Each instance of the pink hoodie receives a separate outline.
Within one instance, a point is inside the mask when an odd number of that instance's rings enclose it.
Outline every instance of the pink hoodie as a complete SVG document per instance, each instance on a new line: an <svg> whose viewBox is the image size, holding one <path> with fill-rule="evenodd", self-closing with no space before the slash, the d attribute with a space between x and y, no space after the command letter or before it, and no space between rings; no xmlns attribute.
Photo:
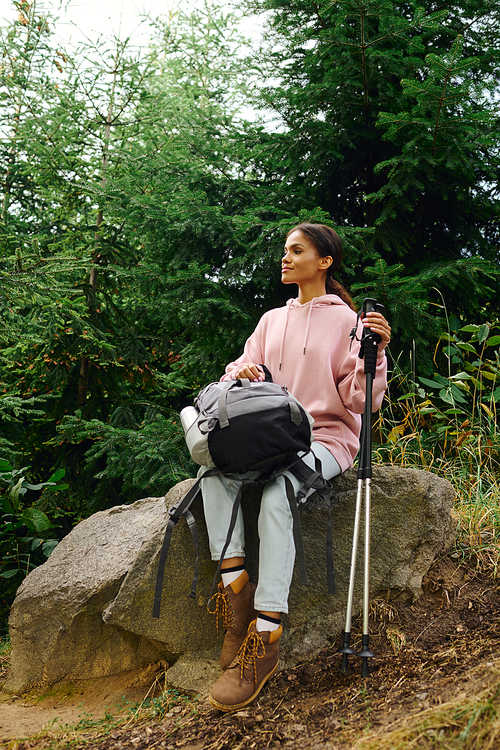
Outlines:
<svg viewBox="0 0 500 750"><path fill-rule="evenodd" d="M350 349L350 333L356 322L356 314L337 295L327 294L302 305L295 299L288 301L285 307L273 309L263 315L253 333L246 342L243 355L228 365L222 380L230 380L235 369L241 363L249 362L266 365L276 383L286 386L314 418L314 439L325 446L333 455L343 471L351 466L358 450L362 414L364 410L364 391L365 387L364 362L358 357L359 343L355 339ZM380 407L387 384L387 362L385 353L378 358L372 391L374 412ZM362 327L359 323L357 334L361 337Z"/></svg>

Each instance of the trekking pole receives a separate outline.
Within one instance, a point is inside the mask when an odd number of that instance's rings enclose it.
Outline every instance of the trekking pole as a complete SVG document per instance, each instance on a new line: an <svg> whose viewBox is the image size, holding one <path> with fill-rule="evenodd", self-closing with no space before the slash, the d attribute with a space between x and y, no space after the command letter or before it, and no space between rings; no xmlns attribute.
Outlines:
<svg viewBox="0 0 500 750"><path fill-rule="evenodd" d="M362 650L356 654L362 658L362 676L366 678L369 674L368 659L374 656L369 649L369 587L370 565L370 513L372 468L371 463L371 434L372 388L376 369L377 347L381 337L365 327L362 336L359 357L364 359L364 371L366 378L365 404L360 439L360 453L357 477L357 493L355 513L346 617L343 646L340 650L342 657L341 669L344 674L348 672L348 656L356 653L350 646L352 612L359 531L363 490L363 481L365 488L364 580L363 585L363 625ZM362 313L379 311L381 307L374 299L366 298L363 303Z"/></svg>

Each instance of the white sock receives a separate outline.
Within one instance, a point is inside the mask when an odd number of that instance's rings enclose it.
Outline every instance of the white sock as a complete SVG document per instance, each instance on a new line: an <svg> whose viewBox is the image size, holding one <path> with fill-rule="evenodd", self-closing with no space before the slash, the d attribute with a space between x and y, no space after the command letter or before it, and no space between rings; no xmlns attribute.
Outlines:
<svg viewBox="0 0 500 750"><path fill-rule="evenodd" d="M280 627L280 623L275 623L268 620L263 619L259 616L256 623L256 628L257 632L262 632L266 631L271 632L276 630Z"/></svg>
<svg viewBox="0 0 500 750"><path fill-rule="evenodd" d="M223 571L221 571L221 575L224 589L225 588L240 577L244 571L242 569L237 571L233 571L226 573Z"/></svg>

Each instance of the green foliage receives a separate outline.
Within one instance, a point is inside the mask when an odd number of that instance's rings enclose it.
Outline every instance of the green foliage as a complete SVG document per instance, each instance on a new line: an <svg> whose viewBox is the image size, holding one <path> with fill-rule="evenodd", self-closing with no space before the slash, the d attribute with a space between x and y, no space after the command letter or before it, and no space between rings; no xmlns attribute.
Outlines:
<svg viewBox="0 0 500 750"><path fill-rule="evenodd" d="M426 55L420 76L401 80L402 93L407 105L406 110L396 113L380 112L377 125L386 132L383 138L398 146L398 155L377 164L376 173L387 173L388 179L373 198L384 204L378 221L379 225L391 224L390 216L400 225L408 223L416 230L416 221L409 217L417 212L422 193L436 198L439 193L439 224L450 233L448 248L432 246L436 257L454 250L457 261L466 247L467 254L497 260L497 231L491 223L498 211L495 158L490 160L496 149L498 122L491 101L494 89L498 86L497 75L492 73L477 81L477 70L488 60L488 56L468 57L467 53L474 26L485 22L484 15L459 34L448 49ZM436 205L433 214L425 220L436 220Z"/></svg>
<svg viewBox="0 0 500 750"><path fill-rule="evenodd" d="M192 715L198 715L198 710L196 705L189 696L180 694L176 689L166 687L166 679L165 685L163 690L160 695L145 698L140 704L130 707L128 723L153 719L161 719L175 707L178 711L184 709ZM153 688L160 685L160 681L166 677L166 673L160 673ZM149 691L153 694L153 689Z"/></svg>
<svg viewBox="0 0 500 750"><path fill-rule="evenodd" d="M409 378L403 375L405 394L399 397L399 409L394 413L392 426L385 438L389 446L418 437L422 450L422 458L429 456L431 461L444 460L450 452L461 452L472 446L474 456L498 461L500 448L500 437L497 426L497 406L500 402L500 323L461 326L457 318L452 318L450 322L457 328L443 335L436 348L434 360L441 371L436 371L432 378L420 376ZM397 390L401 390L403 384L399 384Z"/></svg>
<svg viewBox="0 0 500 750"><path fill-rule="evenodd" d="M378 461L430 470L452 482L456 492L456 510L459 523L457 550L461 556L473 556L481 566L497 574L500 568L500 486L498 480L500 465L500 433L498 429L498 405L500 401L500 322L461 326L459 319L453 316L449 320L449 330L436 346L435 355L436 370L431 378L397 371L389 388L389 393L402 393L397 400L390 398L383 409L380 421L382 444L374 451Z"/></svg>
<svg viewBox="0 0 500 750"><path fill-rule="evenodd" d="M2 68L12 95L2 101L4 148L12 156L0 181L3 198L5 247L15 248L0 264L8 294L3 298L5 318L1 350L5 395L0 401L6 421L0 437L15 465L29 462L35 476L46 476L53 466L64 466L70 483L70 498L61 500L66 530L69 520L117 503L135 500L145 492L160 494L193 470L174 416L195 389L219 376L226 361L237 352L259 315L241 303L249 284L245 278L244 241L234 242L239 206L245 203L245 194L234 198L244 180L244 168L237 164L236 124L245 86L241 66L234 54L239 42L231 15L211 4L194 14L175 13L156 25L150 48L137 52L118 40L83 49L74 57L51 45L51 19L42 20L43 35L35 31L40 22L32 6L18 5L16 19L1 37L10 68ZM17 53L22 46L30 56L29 67ZM233 253L238 257L238 268L229 269ZM51 71L46 60L58 63Z"/></svg>
<svg viewBox="0 0 500 750"><path fill-rule="evenodd" d="M351 289L353 293L359 292L359 304L366 295L376 298L390 312L391 324L395 332L413 332L412 349L418 351L418 359L423 370L431 370L424 362L431 357L424 357L420 350L426 348L432 338L439 338L446 318L438 312L445 310L442 291L446 287L461 294L463 299L473 305L472 297L477 293L477 277L483 277L483 288L488 299L493 295L496 282L496 274L489 261L473 257L453 261L429 263L418 275L407 274L404 264L399 263L389 266L383 259L379 259L373 266L365 268L366 280L352 284ZM429 303L429 291L436 293L440 302ZM486 287L487 279L491 279L493 288Z"/></svg>
<svg viewBox="0 0 500 750"><path fill-rule="evenodd" d="M58 431L58 435L52 440L51 444L66 443L90 445L84 455L85 463L82 478L87 486L97 479L96 495L87 503L87 512L128 500L134 500L139 496L157 496L165 493L165 487L194 475L196 468L190 457L185 444L184 435L178 416L167 418L159 412L155 414L146 413L144 422L139 425L132 424L125 427L119 427L96 420L85 421L78 415L66 418ZM123 412L119 418L123 422Z"/></svg>
<svg viewBox="0 0 500 750"><path fill-rule="evenodd" d="M6 459L0 458L0 577L2 581L1 611L2 618L10 604L11 598L21 581L31 570L49 557L60 540L53 535L62 531L57 521L61 513L56 507L49 515L41 507L48 511L49 496L67 490L69 485L61 482L65 474L65 470L61 469L53 473L47 481L34 484L27 480L28 467L14 469ZM27 496L43 491L44 501L27 502Z"/></svg>

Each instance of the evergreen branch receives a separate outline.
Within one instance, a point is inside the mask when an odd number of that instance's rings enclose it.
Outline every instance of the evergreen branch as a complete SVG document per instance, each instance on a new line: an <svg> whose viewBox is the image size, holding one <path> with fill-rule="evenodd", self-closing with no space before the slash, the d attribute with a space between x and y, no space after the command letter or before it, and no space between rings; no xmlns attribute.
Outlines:
<svg viewBox="0 0 500 750"><path fill-rule="evenodd" d="M449 65L446 74L445 80L444 80L442 93L439 101L433 140L432 150L432 154L434 154L441 113L447 87L451 77L451 73L453 69L453 64L458 53L459 48L461 45L461 37L459 36L456 40Z"/></svg>

